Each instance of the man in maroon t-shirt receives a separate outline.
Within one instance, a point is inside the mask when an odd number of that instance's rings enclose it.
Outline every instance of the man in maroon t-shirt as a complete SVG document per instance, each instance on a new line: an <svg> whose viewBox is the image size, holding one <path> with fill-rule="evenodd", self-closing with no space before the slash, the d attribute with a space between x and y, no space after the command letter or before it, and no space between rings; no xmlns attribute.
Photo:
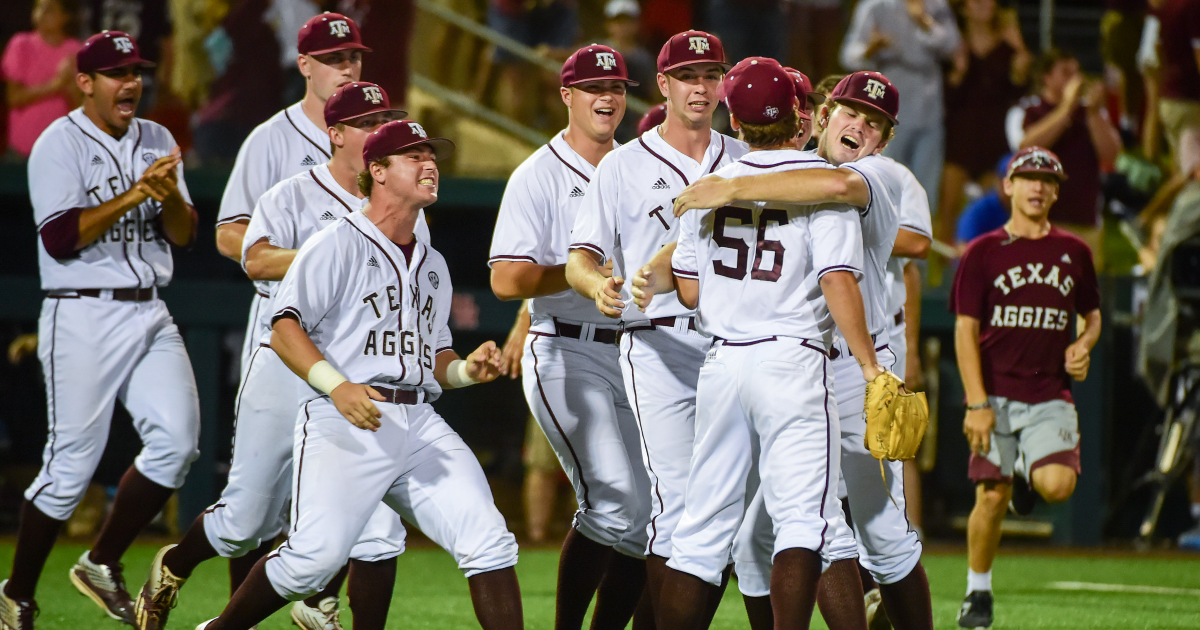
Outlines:
<svg viewBox="0 0 1200 630"><path fill-rule="evenodd" d="M976 502L968 523L968 590L959 617L960 627L990 627L992 619L991 568L1000 539L1000 524L1010 503L1021 514L1031 510L1034 497L1029 486L1050 503L1065 501L1072 495L1080 468L1078 420L1070 391L1070 379L1083 380L1087 375L1090 351L1099 338L1101 320L1098 288L1090 250L1081 239L1050 224L1048 217L1066 175L1059 157L1044 148L1032 147L1017 152L1008 167L1003 191L1012 198L1012 217L1003 227L973 240L961 259L949 301L956 316L955 346L968 409L963 427L972 451L968 475L976 484ZM1085 319L1085 326L1072 343L1077 313Z"/></svg>

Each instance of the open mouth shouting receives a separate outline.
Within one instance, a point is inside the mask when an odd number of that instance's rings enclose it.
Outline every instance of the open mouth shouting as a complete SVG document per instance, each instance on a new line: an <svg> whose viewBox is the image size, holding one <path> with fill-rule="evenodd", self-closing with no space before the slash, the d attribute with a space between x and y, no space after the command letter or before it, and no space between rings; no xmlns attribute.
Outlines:
<svg viewBox="0 0 1200 630"><path fill-rule="evenodd" d="M427 176L419 179L417 183L421 186L435 187L436 183L435 178Z"/></svg>
<svg viewBox="0 0 1200 630"><path fill-rule="evenodd" d="M840 139L841 144L848 149L852 151L857 151L862 145L861 139L849 134L843 134Z"/></svg>
<svg viewBox="0 0 1200 630"><path fill-rule="evenodd" d="M118 96L113 103L118 113L124 116L130 117L134 115L137 106L135 95L129 94L130 95Z"/></svg>
<svg viewBox="0 0 1200 630"><path fill-rule="evenodd" d="M593 110L596 116L601 120L606 122L611 120L615 115L616 111L614 107L609 106L605 107L598 107Z"/></svg>

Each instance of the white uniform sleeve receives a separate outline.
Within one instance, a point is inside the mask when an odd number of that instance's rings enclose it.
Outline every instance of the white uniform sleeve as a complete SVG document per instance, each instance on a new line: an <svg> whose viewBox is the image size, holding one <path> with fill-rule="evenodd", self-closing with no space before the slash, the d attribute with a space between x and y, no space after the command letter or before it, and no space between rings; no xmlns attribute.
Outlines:
<svg viewBox="0 0 1200 630"><path fill-rule="evenodd" d="M437 335L435 339L435 356L444 351L452 350L453 342L452 334L449 325L449 316L452 308L453 288L448 272L443 274L446 291L439 291L441 304L439 306L435 321Z"/></svg>
<svg viewBox="0 0 1200 630"><path fill-rule="evenodd" d="M713 212L709 210L693 210L685 214L678 222L679 233L676 247L671 260L672 270L675 276L683 278L694 279L699 279L699 272L697 251L699 246L699 224L701 215Z"/></svg>
<svg viewBox="0 0 1200 630"><path fill-rule="evenodd" d="M250 248L264 238L273 246L284 249L297 249L295 205L291 187L284 182L262 196L257 203L244 238L241 262L244 271L247 254Z"/></svg>
<svg viewBox="0 0 1200 630"><path fill-rule="evenodd" d="M614 153L609 153L599 164L578 211L571 235L571 249L585 249L601 257L601 263L607 262L614 254L617 226L616 221L617 205L619 201L618 188L615 181L617 176L615 162L610 160Z"/></svg>
<svg viewBox="0 0 1200 630"><path fill-rule="evenodd" d="M1005 123L1005 131L1010 151L1015 152L1019 150L1025 134L1024 124L1025 116L1025 109L1021 103L1010 108L1006 114Z"/></svg>
<svg viewBox="0 0 1200 630"><path fill-rule="evenodd" d="M346 287L345 274L345 256L341 255L336 230L327 229L310 238L300 249L296 257L276 291L273 304L276 308L271 322L282 316L289 315L296 317L307 332L311 332L337 304Z"/></svg>
<svg viewBox="0 0 1200 630"><path fill-rule="evenodd" d="M892 212L896 216L901 216L899 207L902 197L901 179L897 171L907 169L895 162L879 156L871 156L855 162L841 165L858 173L862 176L867 185L870 197L867 206L861 211L864 218L872 212Z"/></svg>
<svg viewBox="0 0 1200 630"><path fill-rule="evenodd" d="M277 173L278 167L270 157L270 138L266 127L260 127L251 133L240 149L223 194L218 214L217 225L249 220L260 197L273 185L281 179Z"/></svg>
<svg viewBox="0 0 1200 630"><path fill-rule="evenodd" d="M843 205L829 204L816 211L810 221L810 233L813 263L818 279L830 271L851 271L856 279L862 281L863 251L861 227L856 209Z"/></svg>
<svg viewBox="0 0 1200 630"><path fill-rule="evenodd" d="M88 198L87 189L81 168L81 158L74 154L71 137L60 128L45 134L36 141L28 162L28 177L30 196L34 212L35 223L39 229L47 222L70 209L93 207L100 204Z"/></svg>
<svg viewBox="0 0 1200 630"><path fill-rule="evenodd" d="M501 202L490 248L488 263L489 267L496 262L531 262L537 264L547 264L551 262L544 260L542 256L549 240L545 235L547 225L545 210L554 206L545 197L546 187L538 186L533 174L523 167L508 183Z"/></svg>
<svg viewBox="0 0 1200 630"><path fill-rule="evenodd" d="M932 239L931 212L927 193L909 169L904 168L903 172L900 211L900 228L918 234Z"/></svg>

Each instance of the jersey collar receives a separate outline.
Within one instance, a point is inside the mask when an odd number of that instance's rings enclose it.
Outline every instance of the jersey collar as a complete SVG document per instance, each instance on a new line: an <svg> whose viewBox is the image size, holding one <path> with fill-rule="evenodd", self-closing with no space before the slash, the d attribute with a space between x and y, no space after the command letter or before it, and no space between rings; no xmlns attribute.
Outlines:
<svg viewBox="0 0 1200 630"><path fill-rule="evenodd" d="M347 191L335 180L329 171L328 162L317 166L311 169L311 176L320 184L322 188L349 208L356 210L360 210L367 203L365 198L361 199Z"/></svg>
<svg viewBox="0 0 1200 630"><path fill-rule="evenodd" d="M705 153L703 162L698 163L690 157L677 150L664 140L658 131L658 127L653 127L641 136L639 140L646 149L654 156L670 165L686 180L684 184L689 185L704 176L714 172L727 152L727 138L722 134L710 128L710 141Z"/></svg>
<svg viewBox="0 0 1200 630"><path fill-rule="evenodd" d="M547 144L547 148L567 167L589 183L596 168L573 149L565 139L566 129L553 136ZM613 145L614 149L620 146L614 139Z"/></svg>
<svg viewBox="0 0 1200 630"><path fill-rule="evenodd" d="M383 249L399 271L406 275L410 270L403 253L399 246L389 239L370 219L360 212L354 212L344 218L365 235ZM415 261L414 268L418 268L427 254L427 245L417 238L414 231L414 238L416 244L412 253L412 260Z"/></svg>
<svg viewBox="0 0 1200 630"><path fill-rule="evenodd" d="M113 137L94 124L90 118L85 115L80 107L68 113L68 118L74 123L85 133L111 150L116 151L124 141L131 139L140 140L140 119L135 117L124 135L119 139Z"/></svg>
<svg viewBox="0 0 1200 630"><path fill-rule="evenodd" d="M318 128L308 117L301 106L301 102L298 102L287 108L288 116L298 131L317 147L328 146L329 144L328 135L326 130Z"/></svg>

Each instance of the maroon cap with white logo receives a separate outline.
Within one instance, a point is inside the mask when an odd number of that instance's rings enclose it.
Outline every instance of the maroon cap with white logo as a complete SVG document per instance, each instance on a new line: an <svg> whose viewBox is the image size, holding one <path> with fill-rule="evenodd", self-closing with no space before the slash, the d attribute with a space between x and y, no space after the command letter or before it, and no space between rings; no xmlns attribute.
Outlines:
<svg viewBox="0 0 1200 630"><path fill-rule="evenodd" d="M662 123L666 120L667 114L667 103L661 103L650 108L639 121L637 127L637 132L639 136Z"/></svg>
<svg viewBox="0 0 1200 630"><path fill-rule="evenodd" d="M731 114L744 123L762 125L774 123L786 117L788 111L796 108L797 98L794 78L774 59L763 57L748 57L730 69L718 91L718 97L724 101Z"/></svg>
<svg viewBox="0 0 1200 630"><path fill-rule="evenodd" d="M722 65L726 70L731 66L726 61L724 50L721 41L715 36L702 31L685 31L672 36L662 47L657 59L658 72L663 73L678 67L691 64L706 63L716 63Z"/></svg>
<svg viewBox="0 0 1200 630"><path fill-rule="evenodd" d="M561 69L560 78L562 87L569 87L590 81L611 80L623 81L632 86L638 86L639 82L629 79L626 63L621 53L608 46L593 44L579 49L568 58Z"/></svg>
<svg viewBox="0 0 1200 630"><path fill-rule="evenodd" d="M1062 181L1067 179L1067 175L1059 157L1050 150L1037 146L1032 146L1021 150L1014 155L1009 162L1006 171L1006 179L1018 174L1043 173L1051 175Z"/></svg>
<svg viewBox="0 0 1200 630"><path fill-rule="evenodd" d="M793 76L796 89L796 94L798 99L803 100L807 99L810 104L814 107L824 102L826 98L824 94L814 91L813 86L809 77L800 71L790 67L786 67L783 69ZM802 118L808 119L811 117L801 109L799 113Z"/></svg>
<svg viewBox="0 0 1200 630"><path fill-rule="evenodd" d="M397 119L407 115L405 111L391 107L387 93L380 86L367 82L352 82L341 87L326 101L324 112L324 120L329 127L356 118L379 112L394 112Z"/></svg>
<svg viewBox="0 0 1200 630"><path fill-rule="evenodd" d="M343 50L360 50L370 53L371 49L362 44L359 26L350 18L337 13L326 12L309 19L298 32L298 50L300 54L314 55Z"/></svg>
<svg viewBox="0 0 1200 630"><path fill-rule="evenodd" d="M877 109L890 119L893 124L898 124L898 115L900 95L898 89L881 73L870 71L859 71L845 76L836 86L830 95L829 99L836 102L845 101L860 103Z"/></svg>
<svg viewBox="0 0 1200 630"><path fill-rule="evenodd" d="M452 154L455 146L450 140L443 138L430 138L420 124L411 120L390 121L376 129L364 142L363 155L364 163L368 164L386 156L400 153L409 148L423 144L430 146L434 152L437 160L445 159Z"/></svg>
<svg viewBox="0 0 1200 630"><path fill-rule="evenodd" d="M99 72L132 65L154 68L155 64L140 57L139 49L135 40L125 32L112 30L99 33L88 38L76 54L76 66L79 73Z"/></svg>

